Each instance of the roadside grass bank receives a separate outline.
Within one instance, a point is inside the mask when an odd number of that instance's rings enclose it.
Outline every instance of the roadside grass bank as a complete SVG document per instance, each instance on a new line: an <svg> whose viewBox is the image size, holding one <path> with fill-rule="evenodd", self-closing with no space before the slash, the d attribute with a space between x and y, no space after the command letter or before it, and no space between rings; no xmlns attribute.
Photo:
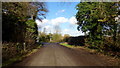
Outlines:
<svg viewBox="0 0 120 68"><path fill-rule="evenodd" d="M98 53L98 51L93 49L91 49L86 46L81 46L69 45L69 44L65 42L66 43L61 43L59 44L69 48L79 48L87 50L90 52L94 53Z"/></svg>
<svg viewBox="0 0 120 68"><path fill-rule="evenodd" d="M108 54L106 54L102 52L100 52L96 49L92 49L86 46L81 46L69 45L69 44L65 42L66 43L61 43L59 44L68 48L78 49L78 50L82 49L91 53L92 54L97 54L101 56L105 57L110 60L108 61L111 63L112 63L113 66L120 66L120 58L116 57L117 56L112 56Z"/></svg>
<svg viewBox="0 0 120 68"><path fill-rule="evenodd" d="M25 54L21 55L16 55L15 57L11 58L6 61L3 62L2 60L2 65L0 66L5 67L12 65L13 64L21 61L25 58L38 51L38 49L39 49L43 46L41 45L35 45L38 46L30 50L25 52Z"/></svg>
<svg viewBox="0 0 120 68"><path fill-rule="evenodd" d="M98 49L90 48L87 46L81 46L69 45L66 41L65 43L61 43L59 44L69 48L79 48L87 50L90 52L99 54L103 54L109 56L120 59L119 57L113 56L109 53L107 53L103 51L99 51Z"/></svg>

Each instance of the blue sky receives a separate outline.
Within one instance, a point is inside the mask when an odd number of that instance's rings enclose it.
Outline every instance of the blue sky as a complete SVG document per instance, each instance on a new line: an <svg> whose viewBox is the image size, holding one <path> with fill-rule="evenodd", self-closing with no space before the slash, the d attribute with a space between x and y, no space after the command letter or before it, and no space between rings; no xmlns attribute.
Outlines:
<svg viewBox="0 0 120 68"><path fill-rule="evenodd" d="M77 31L77 26L79 26L75 24L77 21L75 17L75 15L77 11L75 8L76 6L79 2L46 2L46 5L49 12L46 14L46 19L42 19L44 20L41 22L38 20L36 20L37 23L40 28L39 27L39 31L43 31L44 27L46 29L46 33L54 33L55 31L54 27L56 26L59 27L60 31L60 32L62 35L67 34L71 35L72 36L77 36L82 35L84 34L80 31Z"/></svg>

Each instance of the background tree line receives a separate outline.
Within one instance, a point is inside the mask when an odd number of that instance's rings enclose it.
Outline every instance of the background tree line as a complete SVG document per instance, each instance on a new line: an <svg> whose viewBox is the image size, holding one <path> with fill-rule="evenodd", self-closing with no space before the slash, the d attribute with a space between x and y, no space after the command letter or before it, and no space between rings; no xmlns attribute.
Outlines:
<svg viewBox="0 0 120 68"><path fill-rule="evenodd" d="M86 40L86 45L88 45L88 47L96 49L101 52L108 53L112 54L110 55L115 55L120 56L120 2L80 2L76 7L76 9L79 11L76 13L76 17L78 22L77 25L78 23L78 28L76 29L80 30L85 33L86 37L87 35L88 37Z"/></svg>
<svg viewBox="0 0 120 68"><path fill-rule="evenodd" d="M63 37L61 33L61 29L60 29L59 25L56 25L53 27L54 33L47 33L47 31L49 31L48 29L46 32L46 28L43 29L43 32L40 31L39 34L39 42L42 42L40 43L45 42L62 42L63 41Z"/></svg>

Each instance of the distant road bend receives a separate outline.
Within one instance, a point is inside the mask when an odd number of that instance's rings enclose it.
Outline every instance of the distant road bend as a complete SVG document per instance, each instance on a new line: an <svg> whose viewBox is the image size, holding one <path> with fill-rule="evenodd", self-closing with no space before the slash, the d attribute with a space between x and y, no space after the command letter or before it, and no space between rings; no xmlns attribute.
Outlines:
<svg viewBox="0 0 120 68"><path fill-rule="evenodd" d="M108 66L109 64L108 65L107 60L103 59L103 58L96 54L92 54L89 52L81 49L77 50L78 49L73 49L67 48L58 44L54 43L48 43L43 46L45 47L40 48L37 52L26 58L21 62L20 62L14 65L17 66Z"/></svg>

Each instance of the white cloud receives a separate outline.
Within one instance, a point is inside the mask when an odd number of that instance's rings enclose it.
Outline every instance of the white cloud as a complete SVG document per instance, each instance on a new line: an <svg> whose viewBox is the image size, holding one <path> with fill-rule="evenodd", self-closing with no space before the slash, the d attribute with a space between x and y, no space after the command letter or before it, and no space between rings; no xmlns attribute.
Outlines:
<svg viewBox="0 0 120 68"><path fill-rule="evenodd" d="M57 17L57 18L49 20L47 19L43 19L42 22L38 20L36 20L36 22L38 25L42 25L48 23L46 24L56 25L60 25L58 24L68 22L73 25L74 23L74 26L77 22L76 18L74 17L68 18L70 19L63 17Z"/></svg>
<svg viewBox="0 0 120 68"><path fill-rule="evenodd" d="M69 29L65 29L62 31L66 32L71 31Z"/></svg>
<svg viewBox="0 0 120 68"><path fill-rule="evenodd" d="M37 23L38 27L41 27L39 28L39 31L43 31L45 27L46 28L46 31L47 33L54 33L54 26L59 25L60 26L61 23L68 23L74 27L69 27L62 30L61 34L64 35L64 34L68 34L72 36L79 36L79 35L84 35L84 33L82 33L81 31L79 31L76 29L77 25L75 25L77 23L77 21L75 17L72 17L68 19L68 18L65 18L65 17L58 17L54 19L50 19L49 21L48 19L43 19L42 22L38 20L36 20L36 23ZM74 25L73 25L74 24Z"/></svg>
<svg viewBox="0 0 120 68"><path fill-rule="evenodd" d="M76 24L77 22L76 18L75 17L71 17L69 20L69 23L72 24Z"/></svg>
<svg viewBox="0 0 120 68"><path fill-rule="evenodd" d="M43 19L42 22L40 20L36 20L37 25L39 26L47 23L49 20L45 19Z"/></svg>
<svg viewBox="0 0 120 68"><path fill-rule="evenodd" d="M60 12L65 12L65 10L61 10Z"/></svg>
<svg viewBox="0 0 120 68"><path fill-rule="evenodd" d="M48 25L44 27L47 29L50 29L50 25Z"/></svg>
<svg viewBox="0 0 120 68"><path fill-rule="evenodd" d="M60 25L58 24L62 23L68 22L68 19L64 17L59 17L51 20L52 25Z"/></svg>
<svg viewBox="0 0 120 68"><path fill-rule="evenodd" d="M84 33L80 32L82 31L68 29L64 29L62 32L63 37L65 33L66 34L69 34L71 36L77 36L84 35Z"/></svg>
<svg viewBox="0 0 120 68"><path fill-rule="evenodd" d="M64 17L57 17L57 18L49 20L45 19L42 20L42 22L38 20L36 20L37 25L40 26L47 24L56 25L58 25L62 23L68 22L68 19Z"/></svg>
<svg viewBox="0 0 120 68"><path fill-rule="evenodd" d="M36 25L40 25L41 23L42 22L38 20L34 21L38 24Z"/></svg>
<svg viewBox="0 0 120 68"><path fill-rule="evenodd" d="M37 26L38 24L38 29L39 31L43 31L44 28L48 29L49 27L49 22L48 24L49 20L45 19L43 19L42 22L38 20L36 20Z"/></svg>
<svg viewBox="0 0 120 68"><path fill-rule="evenodd" d="M63 9L64 10L60 10L55 13L57 15L59 14L57 13L62 13L66 11Z"/></svg>
<svg viewBox="0 0 120 68"><path fill-rule="evenodd" d="M38 20L36 20L37 25L40 26L44 25L45 24L58 25L62 23L68 22L68 19L64 17L57 17L57 18L49 20L47 19L43 19L42 22Z"/></svg>
<svg viewBox="0 0 120 68"><path fill-rule="evenodd" d="M43 18L42 23L46 23L50 20L45 19L44 20Z"/></svg>
<svg viewBox="0 0 120 68"><path fill-rule="evenodd" d="M46 28L46 33L48 33L52 32L53 34L53 26L49 25L43 26L43 29Z"/></svg>

